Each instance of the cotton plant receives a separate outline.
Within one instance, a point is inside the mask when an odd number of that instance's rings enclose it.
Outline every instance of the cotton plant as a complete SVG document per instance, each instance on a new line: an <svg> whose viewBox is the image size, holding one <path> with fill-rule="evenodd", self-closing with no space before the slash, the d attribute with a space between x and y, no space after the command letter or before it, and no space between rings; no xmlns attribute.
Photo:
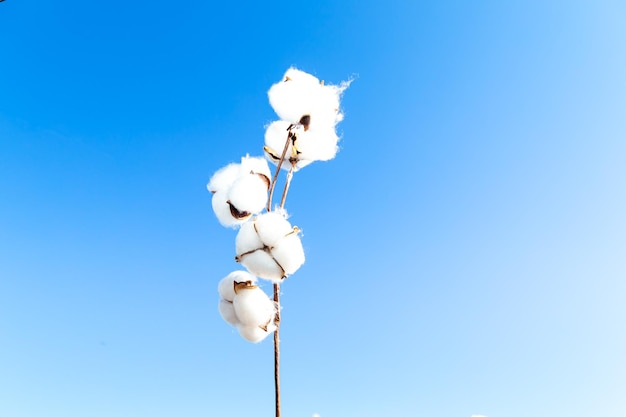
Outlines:
<svg viewBox="0 0 626 417"><path fill-rule="evenodd" d="M270 104L279 118L267 126L264 137L263 156L252 157L248 155L242 157L239 163L231 163L218 170L210 179L207 188L212 194L212 208L221 225L238 230L235 240L235 260L247 270L234 270L218 283L219 304L218 309L221 317L249 342L258 343L273 333L275 362L276 417L280 416L280 388L279 371L280 285L304 264L305 256L301 240L301 230L290 222L284 206L293 174L316 161L328 161L337 155L339 138L335 127L344 118L340 108L340 98L351 82L344 82L338 85L327 85L314 76L295 68L289 68L280 82L275 83L268 92ZM273 194L281 170L287 171L280 203L273 207ZM273 284L273 297L268 296L259 285L264 280ZM276 166L272 178L268 161Z"/></svg>

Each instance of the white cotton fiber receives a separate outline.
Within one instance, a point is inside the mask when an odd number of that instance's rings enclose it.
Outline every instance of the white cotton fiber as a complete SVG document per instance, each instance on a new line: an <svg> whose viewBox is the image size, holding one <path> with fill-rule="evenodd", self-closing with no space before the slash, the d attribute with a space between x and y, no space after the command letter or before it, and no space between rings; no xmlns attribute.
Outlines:
<svg viewBox="0 0 626 417"><path fill-rule="evenodd" d="M258 277L279 283L286 275L294 273L305 261L305 257L300 238L297 232L286 219L284 209L258 215L254 220L244 224L240 229L236 239L236 248L237 260L249 271Z"/></svg>
<svg viewBox="0 0 626 417"><path fill-rule="evenodd" d="M267 160L277 165L285 145L287 138L287 128L290 124L284 121L277 121L272 123L266 128L264 149ZM292 166L292 162L295 162L294 171L297 171L307 165L314 161L314 159L305 160L298 154L297 154L292 146L293 141L298 141L297 137L304 131L301 127L293 130L296 137L289 140L289 143L281 169L288 171Z"/></svg>
<svg viewBox="0 0 626 417"><path fill-rule="evenodd" d="M264 326L272 321L276 312L275 303L258 287L240 289L235 296L233 302L235 312L238 319L243 325Z"/></svg>
<svg viewBox="0 0 626 417"><path fill-rule="evenodd" d="M337 145L339 138L333 128L328 128L326 129L310 130L306 132L299 132L294 145L299 153L299 159L310 161L327 161L335 157L338 149Z"/></svg>
<svg viewBox="0 0 626 417"><path fill-rule="evenodd" d="M207 185L207 189L213 193L212 205L217 218L221 224L227 227L234 227L244 223L255 214L263 210L267 202L267 196L270 183L270 169L264 157L252 157L246 156L241 159L241 164L230 164L215 173Z"/></svg>
<svg viewBox="0 0 626 417"><path fill-rule="evenodd" d="M268 92L269 101L274 110L281 119L294 123L298 123L301 117L311 111L311 100L307 100L307 97L315 96L315 91L321 85L318 79L301 71L291 68L287 72L281 81L273 85Z"/></svg>
<svg viewBox="0 0 626 417"><path fill-rule="evenodd" d="M279 160L287 140L289 123L290 122L282 121L275 121L268 125L265 132L265 146L271 150L271 154L269 156L266 148L266 155L271 162L275 163ZM289 166L287 162L292 154L291 145L291 139L290 141L289 147L285 155L285 164L288 170Z"/></svg>
<svg viewBox="0 0 626 417"><path fill-rule="evenodd" d="M220 281L218 285L218 292L221 298L227 301L232 302L234 298L235 294L234 287L234 283L250 282L251 284L255 284L257 280L255 276L245 271L238 270L240 271L234 271L229 274Z"/></svg>
<svg viewBox="0 0 626 417"><path fill-rule="evenodd" d="M294 273L302 266L305 261L305 255L300 238L296 232L281 238L272 249L271 254L277 262L283 269L285 273L289 275Z"/></svg>
<svg viewBox="0 0 626 417"><path fill-rule="evenodd" d="M254 157L246 156L242 157L240 167L240 176L252 173L260 174L266 177L269 181L271 177L271 172L266 160L262 157Z"/></svg>
<svg viewBox="0 0 626 417"><path fill-rule="evenodd" d="M211 178L207 186L208 190L213 193L222 190L227 190L234 181L239 175L240 169L240 165L235 163L231 163L217 171Z"/></svg>
<svg viewBox="0 0 626 417"><path fill-rule="evenodd" d="M215 214L218 220L223 226L228 227L235 227L247 221L251 216L251 214L244 218L238 219L232 216L231 207L228 202L228 198L227 191L221 190L213 194L212 201L212 206Z"/></svg>
<svg viewBox="0 0 626 417"><path fill-rule="evenodd" d="M275 330L275 327L272 326L271 331L269 327L267 331L257 326L251 326L239 325L238 328L239 334L245 339L250 342L254 343L258 343L265 339L269 334Z"/></svg>
<svg viewBox="0 0 626 417"><path fill-rule="evenodd" d="M339 110L340 97L344 90L348 87L349 83L343 83L339 86L327 85L322 84L316 77L291 67L285 74L283 81L274 84L268 92L270 104L281 119L291 123L299 123L304 115L310 115L310 128L333 127L341 118Z"/></svg>
<svg viewBox="0 0 626 417"><path fill-rule="evenodd" d="M267 184L261 175L253 174L247 174L238 178L231 186L228 193L228 199L233 206L240 212L257 213L263 210L267 204L268 194Z"/></svg>
<svg viewBox="0 0 626 417"><path fill-rule="evenodd" d="M232 326L236 326L240 324L235 312L234 308L233 303L222 299L219 301L218 308L220 314L225 321Z"/></svg>
<svg viewBox="0 0 626 417"><path fill-rule="evenodd" d="M236 249L236 253L238 256L246 252L257 249L261 249L265 246L260 239L255 228L255 221L253 220L242 225L236 237L235 243Z"/></svg>
<svg viewBox="0 0 626 417"><path fill-rule="evenodd" d="M317 86L321 84L319 79L311 74L291 66L285 73L283 77L283 82L288 80L293 81L302 85L306 85Z"/></svg>
<svg viewBox="0 0 626 417"><path fill-rule="evenodd" d="M274 212L265 213L256 217L255 222L256 229L261 240L265 245L271 248L283 237L292 231L292 226L281 212L273 211Z"/></svg>
<svg viewBox="0 0 626 417"><path fill-rule="evenodd" d="M284 272L271 255L266 250L260 249L245 255L239 256L239 262L253 274L261 278L273 281L274 282L280 282L284 276Z"/></svg>

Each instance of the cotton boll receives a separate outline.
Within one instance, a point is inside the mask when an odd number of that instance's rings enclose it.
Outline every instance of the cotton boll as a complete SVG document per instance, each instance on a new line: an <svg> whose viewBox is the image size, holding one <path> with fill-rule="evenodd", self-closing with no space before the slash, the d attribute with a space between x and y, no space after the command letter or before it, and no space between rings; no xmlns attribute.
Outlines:
<svg viewBox="0 0 626 417"><path fill-rule="evenodd" d="M227 190L234 181L239 175L240 169L240 164L232 163L222 168L215 173L211 178L207 186L208 190L213 193L220 191Z"/></svg>
<svg viewBox="0 0 626 417"><path fill-rule="evenodd" d="M251 284L255 284L257 280L255 276L245 271L238 270L240 271L234 271L229 274L220 281L218 285L218 292L221 298L227 301L232 302L235 295L234 284L237 283L250 282Z"/></svg>
<svg viewBox="0 0 626 417"><path fill-rule="evenodd" d="M285 274L282 268L268 252L268 250L260 249L243 255L238 255L237 259L241 264L253 274L261 278L273 281L278 283L281 282Z"/></svg>
<svg viewBox="0 0 626 417"><path fill-rule="evenodd" d="M283 213L276 211L271 212L260 215L255 219L255 227L262 242L267 246L271 247L275 245L279 239L292 232L292 226L286 219Z"/></svg>
<svg viewBox="0 0 626 417"><path fill-rule="evenodd" d="M302 266L305 261L305 257L304 252L300 238L296 232L295 232L280 239L272 249L271 254L279 265L280 264L285 273L289 275L294 273Z"/></svg>
<svg viewBox="0 0 626 417"><path fill-rule="evenodd" d="M274 121L266 128L265 137L265 145L264 149L266 158L272 163L277 164L281 156L288 137L288 129L291 124L285 121ZM281 166L282 169L287 170L292 166L288 161L293 154L291 147L291 140L290 140L283 164Z"/></svg>
<svg viewBox="0 0 626 417"><path fill-rule="evenodd" d="M263 327L272 321L276 311L275 303L258 287L241 289L234 297L233 304L236 315L239 321L244 325L259 326Z"/></svg>
<svg viewBox="0 0 626 417"><path fill-rule="evenodd" d="M225 321L232 326L238 326L240 323L235 312L234 308L233 303L222 299L219 302L218 307L220 314Z"/></svg>
<svg viewBox="0 0 626 417"><path fill-rule="evenodd" d="M270 330L266 331L257 326L251 326L239 325L238 328L239 334L245 339L250 342L254 343L258 343L265 339L273 330L269 331Z"/></svg>
<svg viewBox="0 0 626 417"><path fill-rule="evenodd" d="M291 169L291 162L296 162L296 171L314 161L326 161L335 157L338 149L337 145L339 138L335 131L334 127L330 127L312 128L306 131L301 127L292 129L294 136L290 141L285 157L284 161L281 168L287 170ZM276 164L280 158L287 136L287 132L288 122L282 121L272 122L267 128L265 135L265 145L264 149L268 160Z"/></svg>
<svg viewBox="0 0 626 417"><path fill-rule="evenodd" d="M228 191L221 190L212 195L212 206L215 214L219 222L226 227L235 227L247 221L252 215L251 213L239 218L233 216L233 208L228 201Z"/></svg>
<svg viewBox="0 0 626 417"><path fill-rule="evenodd" d="M244 175L252 173L262 175L266 177L268 182L268 187L271 176L271 172L266 160L262 157L252 157L246 156L241 158L240 171L239 176Z"/></svg>
<svg viewBox="0 0 626 417"><path fill-rule="evenodd" d="M268 194L267 184L261 175L253 174L247 174L238 178L232 185L228 194L228 200L239 212L243 212L253 214L257 213L263 210L267 204Z"/></svg>
<svg viewBox="0 0 626 417"><path fill-rule="evenodd" d="M339 112L340 97L344 90L348 87L349 83L343 83L339 86L321 84L316 77L291 67L285 75L284 81L274 84L268 92L270 103L280 118L294 124L300 123L305 115L310 116L310 127L333 127L342 117Z"/></svg>

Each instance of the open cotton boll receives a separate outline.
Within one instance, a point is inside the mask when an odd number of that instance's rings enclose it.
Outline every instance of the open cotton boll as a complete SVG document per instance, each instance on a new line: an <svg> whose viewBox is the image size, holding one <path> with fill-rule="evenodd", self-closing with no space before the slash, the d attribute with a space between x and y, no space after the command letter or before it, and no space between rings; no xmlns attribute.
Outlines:
<svg viewBox="0 0 626 417"><path fill-rule="evenodd" d="M238 178L231 186L228 193L228 200L233 207L239 212L244 213L256 214L264 209L268 198L268 192L267 183L261 175L255 174L247 174Z"/></svg>
<svg viewBox="0 0 626 417"><path fill-rule="evenodd" d="M290 223L286 220L284 211L276 211L258 215L254 220L243 225L236 238L236 244L237 260L253 274L261 278L280 283L286 275L294 273L304 262L304 253L300 239L297 232L297 228L293 228Z"/></svg>
<svg viewBox="0 0 626 417"><path fill-rule="evenodd" d="M248 325L265 327L272 321L276 312L276 304L258 287L252 287L239 290L234 297L233 304L236 315L239 321L244 325Z"/></svg>
<svg viewBox="0 0 626 417"><path fill-rule="evenodd" d="M281 282L285 274L282 268L270 254L266 249L259 249L248 253L242 254L238 254L237 258L240 263L253 274L261 278L273 281L277 283Z"/></svg>
<svg viewBox="0 0 626 417"><path fill-rule="evenodd" d="M217 171L211 178L207 186L208 190L213 193L223 190L227 190L239 175L240 169L240 165L235 163L231 163Z"/></svg>
<svg viewBox="0 0 626 417"><path fill-rule="evenodd" d="M311 126L334 126L341 118L339 111L340 97L343 91L348 87L349 83L343 83L339 86L327 85L322 84L316 77L291 67L286 73L282 81L273 85L268 92L269 102L280 118L294 124L300 123L303 116L309 115Z"/></svg>
<svg viewBox="0 0 626 417"><path fill-rule="evenodd" d="M268 186L269 188L269 183L271 176L271 172L266 160L262 157L254 157L246 156L241 158L240 171L239 176L244 175L252 173L257 174L263 175L267 178Z"/></svg>
<svg viewBox="0 0 626 417"><path fill-rule="evenodd" d="M272 212L264 213L256 217L255 221L255 227L262 242L268 247L272 247L283 237L292 232L293 229L290 223L286 219L284 214L278 211L274 211Z"/></svg>
<svg viewBox="0 0 626 417"><path fill-rule="evenodd" d="M274 121L266 128L265 137L265 144L264 149L266 158L271 162L276 165L280 159L288 136L288 132L289 122L281 121ZM288 148L285 154L285 159L280 168L288 171L295 162L294 171L296 171L312 162L312 160L302 160L292 147L293 139L290 138ZM296 136L301 132L305 131L302 129L293 129Z"/></svg>
<svg viewBox="0 0 626 417"><path fill-rule="evenodd" d="M271 250L272 255L278 264L280 264L286 275L294 274L305 262L305 256L300 237L298 236L297 232L295 232L286 236L279 240Z"/></svg>
<svg viewBox="0 0 626 417"><path fill-rule="evenodd" d="M212 195L212 206L215 214L219 222L224 226L233 228L247 221L252 216L251 212L244 216L241 215L238 217L233 216L233 207L228 202L228 191L221 190Z"/></svg>
<svg viewBox="0 0 626 417"><path fill-rule="evenodd" d="M218 306L218 309L222 318L229 324L232 326L236 326L240 324L234 309L233 303L223 299L220 299Z"/></svg>
<svg viewBox="0 0 626 417"><path fill-rule="evenodd" d="M218 285L218 292L221 298L227 301L232 302L235 295L234 284L237 283L250 282L251 284L255 284L257 280L255 276L245 271L237 270L239 271L234 271L229 274L220 281Z"/></svg>
<svg viewBox="0 0 626 417"><path fill-rule="evenodd" d="M295 137L291 139L281 168L285 170L289 170L293 162L295 162L295 171L315 161L326 161L335 157L338 149L337 145L339 138L333 126L325 128L311 129L305 131L303 128L293 129ZM264 148L267 159L276 164L280 158L287 136L286 130L288 126L288 122L282 121L272 122L267 128L265 135L265 146Z"/></svg>
<svg viewBox="0 0 626 417"><path fill-rule="evenodd" d="M248 341L254 343L259 343L275 330L275 326L268 327L267 331L257 326L248 326L240 324L237 328L241 336Z"/></svg>
<svg viewBox="0 0 626 417"><path fill-rule="evenodd" d="M265 145L263 148L266 158L275 165L277 165L283 152L288 133L287 128L291 125L283 120L279 120L270 124L265 131ZM280 168L289 171L294 163L294 172L314 161L305 161L299 158L292 146L293 139L289 139L289 145L285 154L285 158ZM300 131L304 131L303 129L299 129Z"/></svg>

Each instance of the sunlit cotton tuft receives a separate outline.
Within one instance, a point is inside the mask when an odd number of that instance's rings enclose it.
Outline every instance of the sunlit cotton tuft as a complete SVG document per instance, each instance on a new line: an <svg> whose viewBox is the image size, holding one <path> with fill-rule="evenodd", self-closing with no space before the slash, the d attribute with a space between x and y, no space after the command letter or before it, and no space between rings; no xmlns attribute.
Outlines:
<svg viewBox="0 0 626 417"><path fill-rule="evenodd" d="M343 92L349 86L351 82L343 82L339 86L325 85L312 75L291 67L285 74L282 81L273 85L268 92L270 103L281 120L273 122L266 128L264 149L266 158L277 165L280 160L287 143L288 146L281 168L296 171L315 161L326 161L334 158L337 152L339 137L336 132L336 125L343 119L343 115L340 111L340 99Z"/></svg>
<svg viewBox="0 0 626 417"><path fill-rule="evenodd" d="M215 193L221 190L223 191L227 190L230 186L240 174L240 164L232 163L218 170L211 178L208 184L207 183L207 188L211 193Z"/></svg>
<svg viewBox="0 0 626 417"><path fill-rule="evenodd" d="M213 193L212 206L215 214L221 224L227 227L235 227L248 221L253 215L262 211L267 203L270 171L267 161L262 157L254 157L244 156L239 164L231 164L217 171L212 177L207 185L208 190Z"/></svg>
<svg viewBox="0 0 626 417"><path fill-rule="evenodd" d="M291 226L282 212L272 212L259 215L240 229L236 239L236 260L241 262L253 275L279 283L287 276L296 272L305 261L305 257L299 234L299 228Z"/></svg>
<svg viewBox="0 0 626 417"><path fill-rule="evenodd" d="M221 317L230 325L236 327L243 338L254 343L258 343L276 329L274 322L277 311L277 304L272 300L256 285L257 278L246 271L233 271L218 283L218 292L220 296L218 307Z"/></svg>
<svg viewBox="0 0 626 417"><path fill-rule="evenodd" d="M275 112L281 119L294 124L299 124L303 116L310 116L309 128L313 129L327 127L334 127L342 118L340 111L340 97L344 90L348 87L350 83L343 83L338 86L324 84L318 79L312 75L295 68L289 68L285 74L282 80L272 86L268 92L269 101Z"/></svg>

